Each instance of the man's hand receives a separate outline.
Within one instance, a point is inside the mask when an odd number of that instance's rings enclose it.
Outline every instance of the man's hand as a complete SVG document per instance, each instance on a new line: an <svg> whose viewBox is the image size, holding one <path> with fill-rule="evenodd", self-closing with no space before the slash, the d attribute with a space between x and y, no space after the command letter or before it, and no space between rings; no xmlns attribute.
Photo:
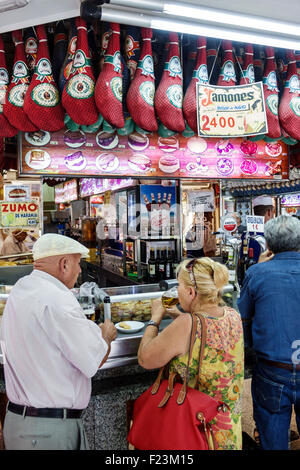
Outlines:
<svg viewBox="0 0 300 470"><path fill-rule="evenodd" d="M268 249L262 253L261 254L259 257L258 263L265 262L271 260L274 256L274 254Z"/></svg>
<svg viewBox="0 0 300 470"><path fill-rule="evenodd" d="M100 323L99 326L102 332L102 336L108 345L109 347L111 343L117 336L117 331L114 325L110 320L106 319L104 323Z"/></svg>

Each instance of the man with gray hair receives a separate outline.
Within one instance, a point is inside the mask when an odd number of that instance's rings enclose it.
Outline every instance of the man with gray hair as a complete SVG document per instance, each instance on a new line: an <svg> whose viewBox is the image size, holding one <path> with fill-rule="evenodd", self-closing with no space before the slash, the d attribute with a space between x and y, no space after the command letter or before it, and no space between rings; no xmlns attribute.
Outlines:
<svg viewBox="0 0 300 470"><path fill-rule="evenodd" d="M289 445L289 432L292 409L294 404L298 431L300 431L300 281L300 221L294 217L282 215L267 222L264 233L270 256L268 261L256 264L247 270L238 304L244 326L245 347L252 346L256 356L256 360L252 377L252 391L254 418L258 429L261 448L268 450L287 450Z"/></svg>
<svg viewBox="0 0 300 470"><path fill-rule="evenodd" d="M87 256L89 249L73 239L57 234L43 234L33 246L34 269L32 273L19 279L12 289L5 307L1 327L1 344L4 355L4 368L6 391L9 400L4 425L4 442L7 450L71 450L88 449L88 444L81 417L83 411L87 406L91 396L91 379L106 360L110 352L111 342L116 338L116 330L112 322L108 320L99 325L87 319L79 303L71 291L81 270L80 259Z"/></svg>

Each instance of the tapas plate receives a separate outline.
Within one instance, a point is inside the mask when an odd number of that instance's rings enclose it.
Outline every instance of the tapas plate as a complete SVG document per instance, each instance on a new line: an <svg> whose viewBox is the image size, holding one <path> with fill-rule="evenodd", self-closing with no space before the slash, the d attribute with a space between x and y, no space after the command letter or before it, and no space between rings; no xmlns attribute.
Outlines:
<svg viewBox="0 0 300 470"><path fill-rule="evenodd" d="M135 333L142 330L145 326L145 323L136 321L124 321L116 324L115 325L116 328L119 332L124 333L130 334ZM128 327L130 328L125 328L119 325L124 325Z"/></svg>

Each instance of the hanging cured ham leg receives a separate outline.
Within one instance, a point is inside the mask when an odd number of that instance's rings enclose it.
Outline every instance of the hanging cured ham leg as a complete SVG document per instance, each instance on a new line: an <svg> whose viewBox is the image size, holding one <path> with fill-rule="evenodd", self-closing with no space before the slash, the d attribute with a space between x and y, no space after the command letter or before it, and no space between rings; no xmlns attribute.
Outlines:
<svg viewBox="0 0 300 470"><path fill-rule="evenodd" d="M39 127L35 126L28 117L23 108L24 100L30 81L28 68L26 62L24 47L21 29L12 33L13 40L15 44L15 51L13 71L12 77L8 88L5 102L3 105L3 113L12 126L21 131L26 132L32 132L38 130Z"/></svg>
<svg viewBox="0 0 300 470"><path fill-rule="evenodd" d="M183 110L184 116L188 124L193 131L197 133L197 104L196 91L197 83L206 84L208 83L208 78L206 58L206 38L200 36L197 41L197 57L196 66L194 69L192 79L187 89L184 99L183 106Z"/></svg>
<svg viewBox="0 0 300 470"><path fill-rule="evenodd" d="M8 84L9 82L9 77L6 65L4 46L3 40L0 34L0 138L7 137L12 137L16 135L18 131L16 128L11 125L3 113L3 104L5 103Z"/></svg>
<svg viewBox="0 0 300 470"><path fill-rule="evenodd" d="M223 41L222 44L223 53L224 53L223 61L218 81L217 86L233 86L237 83L233 57L232 46L231 41Z"/></svg>
<svg viewBox="0 0 300 470"><path fill-rule="evenodd" d="M266 47L266 60L264 73L263 80L264 96L266 105L266 111L268 127L268 132L267 136L272 139L277 139L281 137L281 132L279 123L278 112L278 91L276 74L275 69L276 67L275 62L274 49L271 47Z"/></svg>
<svg viewBox="0 0 300 470"><path fill-rule="evenodd" d="M288 66L287 77L284 88L284 91L280 101L279 112L279 117L281 126L288 135L295 139L300 140L300 100L299 91L300 93L299 78L297 72L295 54L291 51L287 51L286 55L288 60Z"/></svg>
<svg viewBox="0 0 300 470"><path fill-rule="evenodd" d="M183 98L182 81L182 69L179 55L178 38L177 33L169 33L169 42L170 46L169 51L168 60L165 65L163 75L155 95L155 100L154 102L156 114L164 126L173 131L178 132L183 132L185 128L185 124L182 109Z"/></svg>
<svg viewBox="0 0 300 470"><path fill-rule="evenodd" d="M64 88L62 96L62 103L68 115L76 124L88 126L94 124L98 119L99 114L95 102L95 81L93 71L91 65L91 59L88 45L87 28L85 21L80 18L76 18L77 34L76 52L74 57L71 71L67 82Z"/></svg>
<svg viewBox="0 0 300 470"><path fill-rule="evenodd" d="M53 77L48 48L47 37L46 31L44 25L40 25L36 27L36 32L39 43L34 74L25 96L24 103L24 109L27 115L34 124L40 129L51 132L58 131L64 127L64 117L65 113L60 101L60 97L58 89Z"/></svg>
<svg viewBox="0 0 300 470"><path fill-rule="evenodd" d="M122 66L120 56L120 25L116 23L111 23L112 33L110 37L106 55L104 61L103 68L99 75L96 85L95 94L96 103L98 110L106 121L113 127L121 128L124 127L125 123L122 106Z"/></svg>
<svg viewBox="0 0 300 470"><path fill-rule="evenodd" d="M247 44L245 48L245 57L242 69L242 73L240 81L240 85L249 84L251 84L255 82L255 78L253 60L253 46L249 44Z"/></svg>
<svg viewBox="0 0 300 470"><path fill-rule="evenodd" d="M151 45L152 29L142 28L142 35L143 43L139 62L136 71L135 76L130 86L127 96L127 104L130 115L136 124L141 128L150 132L157 131L158 127L155 116L154 105L155 85L154 68Z"/></svg>

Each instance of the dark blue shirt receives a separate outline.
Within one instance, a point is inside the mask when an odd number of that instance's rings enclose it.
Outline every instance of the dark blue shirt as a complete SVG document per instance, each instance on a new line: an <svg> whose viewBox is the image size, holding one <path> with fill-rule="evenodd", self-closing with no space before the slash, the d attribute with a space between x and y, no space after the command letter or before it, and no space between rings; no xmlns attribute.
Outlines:
<svg viewBox="0 0 300 470"><path fill-rule="evenodd" d="M300 252L284 252L276 254L272 260L254 265L247 270L238 302L238 307L243 321L244 331L245 347L252 346L258 357L263 357L270 360L288 363L293 363L292 354L297 354L300 344Z"/></svg>

